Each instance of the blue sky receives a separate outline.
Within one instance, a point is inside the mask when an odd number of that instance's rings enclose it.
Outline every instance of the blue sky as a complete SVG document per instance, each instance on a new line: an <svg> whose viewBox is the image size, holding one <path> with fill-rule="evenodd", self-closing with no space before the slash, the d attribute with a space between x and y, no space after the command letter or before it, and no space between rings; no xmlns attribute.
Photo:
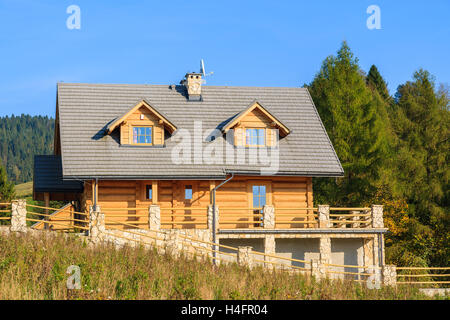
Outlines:
<svg viewBox="0 0 450 320"><path fill-rule="evenodd" d="M300 86L311 81L328 55L335 54L343 40L347 41L360 62L361 69L367 71L374 63L388 82L390 91L394 94L398 85L410 79L414 71L421 67L430 71L436 78L437 83L450 83L450 0L414 1L382 1L378 0L314 1L220 1L174 0L170 1L30 0L0 0L0 116L25 113L36 115L54 115L57 82L170 84L179 82L187 71L198 71L201 57L205 60L207 71L214 71L214 75L207 78L207 85L282 86ZM66 27L67 7L74 4L81 8L81 30L70 30ZM370 30L366 27L367 7L374 4L381 8L381 30Z"/></svg>

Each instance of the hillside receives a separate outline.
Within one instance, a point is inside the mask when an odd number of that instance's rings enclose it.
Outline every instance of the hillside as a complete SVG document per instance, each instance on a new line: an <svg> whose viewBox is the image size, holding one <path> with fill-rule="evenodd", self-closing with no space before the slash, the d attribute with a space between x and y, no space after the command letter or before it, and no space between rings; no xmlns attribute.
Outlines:
<svg viewBox="0 0 450 320"><path fill-rule="evenodd" d="M20 184L19 184L15 186L16 196L18 198L25 198L32 195L33 191L33 183L32 181L24 183Z"/></svg>
<svg viewBox="0 0 450 320"><path fill-rule="evenodd" d="M7 299L273 299L374 299L427 299L417 288L405 287L396 289L390 288L383 288L379 290L368 290L364 284L356 284L352 282L334 282L326 281L318 282L300 275L290 274L284 271L268 272L260 268L251 270L233 265L214 267L209 261L197 262L183 258L175 259L168 255L160 255L155 252L139 248L126 247L118 250L111 246L103 246L92 249L73 235L34 238L29 234L22 236L8 235L0 233L0 300ZM71 264L80 266L81 282L81 290L66 290L67 277L66 270Z"/></svg>
<svg viewBox="0 0 450 320"><path fill-rule="evenodd" d="M54 119L46 116L32 116L23 114L20 116L0 117L0 163L6 167L8 177L13 183L17 184L33 180L33 161L34 155L41 154L51 154L53 149Z"/></svg>

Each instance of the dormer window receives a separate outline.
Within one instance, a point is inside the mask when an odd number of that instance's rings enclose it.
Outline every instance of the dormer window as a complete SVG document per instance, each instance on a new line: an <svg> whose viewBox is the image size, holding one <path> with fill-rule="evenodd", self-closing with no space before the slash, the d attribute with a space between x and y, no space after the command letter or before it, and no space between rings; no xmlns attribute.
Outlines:
<svg viewBox="0 0 450 320"><path fill-rule="evenodd" d="M133 129L133 144L145 145L149 145L153 144L152 134L153 130L152 126L134 126Z"/></svg>
<svg viewBox="0 0 450 320"><path fill-rule="evenodd" d="M265 129L250 128L246 128L246 146L250 146L254 147L259 146L265 146Z"/></svg>
<svg viewBox="0 0 450 320"><path fill-rule="evenodd" d="M271 113L258 102L255 101L250 104L248 108L233 116L222 128L222 132L226 133L230 130L234 130L234 145L240 147L272 147L277 146L279 138L287 136L291 130L287 127Z"/></svg>
<svg viewBox="0 0 450 320"><path fill-rule="evenodd" d="M107 134L111 134L116 128L120 128L120 142L121 146L147 146L151 147L156 146L164 146L165 136L165 131L172 135L176 129L175 125L171 122L157 110L146 101L143 100L139 102L127 112L107 126Z"/></svg>

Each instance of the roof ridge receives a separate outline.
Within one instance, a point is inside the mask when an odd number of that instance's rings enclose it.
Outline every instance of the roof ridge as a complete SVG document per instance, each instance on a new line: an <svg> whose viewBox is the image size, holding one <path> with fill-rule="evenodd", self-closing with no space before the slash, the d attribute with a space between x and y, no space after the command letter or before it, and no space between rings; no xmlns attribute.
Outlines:
<svg viewBox="0 0 450 320"><path fill-rule="evenodd" d="M86 86L133 86L156 87L168 87L174 85L174 84L156 84L134 83L136 84L130 83L87 83L79 82L81 83L73 82L57 82L57 86L73 85ZM236 88L243 89L247 88L252 89L295 89L303 91L306 89L301 87L279 86L240 86L218 85L202 85L202 89L205 88ZM184 86L179 84L175 84L176 86Z"/></svg>

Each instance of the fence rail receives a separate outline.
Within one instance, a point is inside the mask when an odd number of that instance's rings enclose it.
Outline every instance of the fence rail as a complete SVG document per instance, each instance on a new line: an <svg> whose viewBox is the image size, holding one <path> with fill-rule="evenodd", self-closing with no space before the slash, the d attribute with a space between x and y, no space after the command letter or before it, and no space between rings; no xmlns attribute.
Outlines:
<svg viewBox="0 0 450 320"><path fill-rule="evenodd" d="M9 221L10 223L11 217L11 203L2 202L1 204L0 202L0 225L7 225Z"/></svg>
<svg viewBox="0 0 450 320"><path fill-rule="evenodd" d="M450 270L450 267L397 267L397 271L407 272L409 273L397 273L397 284L406 285L433 285L437 286L450 284L450 281L446 280L442 280L442 278L450 278L450 273L433 273L439 271L443 271Z"/></svg>

